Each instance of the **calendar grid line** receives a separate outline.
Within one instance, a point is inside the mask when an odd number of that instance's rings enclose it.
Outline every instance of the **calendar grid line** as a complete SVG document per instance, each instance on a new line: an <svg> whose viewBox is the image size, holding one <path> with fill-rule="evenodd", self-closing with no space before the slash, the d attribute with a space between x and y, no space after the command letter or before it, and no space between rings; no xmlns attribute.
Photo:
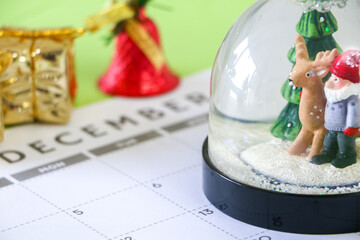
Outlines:
<svg viewBox="0 0 360 240"><path fill-rule="evenodd" d="M233 238L237 240L241 240L240 239L227 231L204 219L198 216L179 204L174 201L171 199L158 192L146 185L149 181L142 182L135 178L125 173L116 167L108 163L101 160L98 161L100 161L106 165L114 169L120 173L126 176L142 185L149 190L158 195L169 202L186 211L185 213L189 212L194 216L199 219L207 223L228 235ZM182 140L175 137L169 132L169 133L164 130L160 129L156 129L157 132L160 132L160 135L163 137L169 136L174 139L189 147L194 151L194 147ZM137 230L135 230L121 235L118 237L123 236L132 233ZM165 176L170 176L173 174L168 174L164 176L167 177ZM196 164L196 166L200 166L202 164ZM194 166L189 168L191 169L195 167L195 164ZM144 229L140 227L137 231L141 229ZM178 172L182 172L181 170L179 171L175 171ZM182 215L184 214L180 214L180 216ZM175 217L170 218L171 219ZM165 221L160 221L163 222Z"/></svg>
<svg viewBox="0 0 360 240"><path fill-rule="evenodd" d="M205 131L207 120L208 104L190 101L188 96L191 91L207 96L208 92L203 90L204 83L202 74L195 82L191 82L174 95L144 104L127 102L124 106L132 108L148 107L154 110L155 120L140 114L136 111L118 112L111 110L115 100L98 106L94 105L85 111L80 111L81 117L88 124L88 120L83 117L96 111L98 114L92 118L94 128L90 129L95 134L105 132L109 135L105 138L93 138L90 132L80 130L85 123L76 123L65 129L70 135L62 140L83 139L82 143L68 148L53 140L56 135L65 130L42 131L36 136L48 149L53 148L57 151L41 157L44 161L33 161L38 155L31 149L17 149L26 155L25 159L4 172L13 183L14 189L9 186L0 189L1 196L5 196L4 203L9 202L13 195L20 194L26 201L21 207L7 210L5 206L0 208L11 221L3 221L0 225L2 229L7 230L0 238L8 239L71 239L75 236L80 239L132 240L153 239L171 239L172 233L182 239L224 239L249 240L263 233L253 228L247 232L234 231L226 223L238 226L235 222L222 217L212 204L208 202L201 192L200 181L201 168L200 143L207 133ZM52 156L65 156L77 152L90 158L72 165L64 160L70 157L55 160ZM45 228L50 224L64 227L59 231ZM19 179L13 178L10 171L15 171L24 177ZM130 130L119 134L113 129L117 127ZM25 175L34 168L40 170L32 175ZM186 109L185 113L176 110L176 106ZM211 211L211 216L202 215L205 210ZM116 125L109 128L108 118ZM186 229L194 227L194 236ZM91 153L92 149L98 149L98 155ZM120 119L118 114L125 115L124 122ZM39 162L50 163L36 167ZM174 107L165 104L170 100ZM18 200L16 204L21 204L22 200ZM210 73L204 78L209 79ZM217 220L226 221L221 223Z"/></svg>
<svg viewBox="0 0 360 240"><path fill-rule="evenodd" d="M207 223L213 227L214 227L219 230L223 232L229 236L237 240L241 240L238 237L232 234L216 225L209 221L193 213L192 214L192 215L198 218Z"/></svg>
<svg viewBox="0 0 360 240"><path fill-rule="evenodd" d="M211 205L210 203L205 205L204 205L200 207L195 208L191 210L188 210L179 214L176 215L150 224L125 233L114 237L110 239L112 240L125 236L129 234L137 232L155 225L171 220L185 215L194 211L196 211L200 209L204 208Z"/></svg>
<svg viewBox="0 0 360 240"><path fill-rule="evenodd" d="M143 182L142 182L135 178L125 173L116 167L108 163L101 160L98 161L100 161L106 165L114 169L120 173L121 174L126 176L142 185L149 190L154 193L158 195L169 202L186 211L185 212L185 213L189 212L194 216L202 220L225 233L230 236L237 240L239 240L239 239L230 233L213 224L213 223L208 222L208 221L201 218L183 206L182 206L171 199L156 191L152 189ZM123 236L130 233L125 233L127 234L125 234L119 236Z"/></svg>
<svg viewBox="0 0 360 240"><path fill-rule="evenodd" d="M52 203L45 198L23 185L20 181L18 184L26 189L49 204L55 207L61 211L36 219L30 221L10 228L9 230L14 228L23 226L43 219L54 215L63 212L70 217L74 219L101 236L106 239L116 239L114 238L110 238L86 223L66 212L71 209L86 205L97 201L117 194L141 186L143 186L152 192L156 194L170 202L180 208L184 210L185 212L158 222L154 223L150 225L144 226L136 230L131 231L131 233L166 221L186 214L195 210L188 210L184 207L169 198L145 185L151 182L157 180L178 174L192 169L200 166L202 164L197 164L154 178L144 181L143 182L125 173L117 168L106 162L100 160L100 162L106 165L116 171L138 183L132 186L100 197L65 209L62 209L56 205ZM31 181L43 177L55 174L86 163L90 161L97 161L90 152L85 152L87 156L91 155L88 161L80 162L73 165L67 166L66 168L62 168L26 180L24 182ZM123 236L130 233L126 233L118 236ZM160 136L165 137L164 134ZM197 209L205 207L203 206ZM204 206L210 205L209 204Z"/></svg>
<svg viewBox="0 0 360 240"><path fill-rule="evenodd" d="M243 240L249 240L249 239L260 235L265 233L269 231L270 230L264 230L264 231L251 235L247 237L240 239Z"/></svg>
<svg viewBox="0 0 360 240"><path fill-rule="evenodd" d="M175 205L180 208L186 211L185 213L189 212L195 217L205 222L219 230L223 232L229 236L237 240L241 240L236 236L235 236L227 231L206 220L198 216L179 204L177 203L173 200L156 191L145 184L145 182L142 182L135 178L125 173L117 168L118 167L113 166L110 164L101 160L99 161L103 162L106 165L116 170L120 173L128 177L142 185L149 190L154 193L158 195L164 199ZM122 235L119 236L123 236L130 233L126 233ZM182 214L181 214L179 215L184 215ZM162 221L160 222L165 222L163 221Z"/></svg>
<svg viewBox="0 0 360 240"><path fill-rule="evenodd" d="M111 240L111 238L110 238L98 230L88 224L81 220L77 218L66 212L64 213L66 214L70 217L77 221L85 226L98 234L104 238L108 240Z"/></svg>
<svg viewBox="0 0 360 240"><path fill-rule="evenodd" d="M143 186L145 187L149 190L153 192L161 197L166 200L180 208L186 211L188 211L188 209L182 206L173 200L156 191L150 188L149 186L145 185Z"/></svg>
<svg viewBox="0 0 360 240"><path fill-rule="evenodd" d="M143 183L137 179L133 177L114 166L109 163L106 162L100 159L96 160L100 162L101 162L101 163L110 168L114 170L120 174L136 182L137 184L142 185L143 185Z"/></svg>
<svg viewBox="0 0 360 240"><path fill-rule="evenodd" d="M172 173L168 174L152 179L143 182L125 173L121 170L107 162L104 161L100 159L98 159L98 161L111 168L115 170L119 173L131 179L132 180L137 182L139 186L142 186L159 196L180 208L186 211L182 213L160 221L155 223L150 224L128 232L111 238L111 240L113 240L129 234L132 233L136 232L154 225L167 221L186 214L201 208L211 205L212 204L207 204L198 208L194 210L189 210L167 197L166 197L162 194L152 189L149 186L145 185L153 180L156 180L181 173L200 166L200 164L197 164L186 168L181 170L176 171Z"/></svg>
<svg viewBox="0 0 360 240"><path fill-rule="evenodd" d="M168 177L176 175L190 170L201 166L201 164L196 164L185 168L179 169L181 170L176 171L166 174L160 176L155 178L153 178L149 180L147 180L144 182L142 182L146 184L148 183Z"/></svg>
<svg viewBox="0 0 360 240"><path fill-rule="evenodd" d="M165 130L159 129L158 130L159 132L165 136L171 137L172 139L185 145L193 150L194 150L198 152L200 150L197 148L185 141L180 138L178 138L172 134L175 134L172 132L166 132Z"/></svg>
<svg viewBox="0 0 360 240"><path fill-rule="evenodd" d="M141 230L170 220L184 215L188 213L217 228L223 232L236 239L239 239L234 236L226 231L222 229L202 218L196 215L193 211L203 208L212 204L208 204L192 210L188 210L188 209L162 194L156 191L150 187L146 185L151 182L157 180L178 174L184 172L200 166L202 164L197 164L157 177L145 181L141 181L125 173L116 167L106 162L99 160L100 162L116 171L124 176L129 178L138 183L130 187L111 193L89 201L82 203L72 207L67 208L66 210L61 210L69 216L92 230L96 232L103 237L107 239L116 239L128 234L136 232ZM142 227L136 229L112 238L110 238L100 232L91 226L77 218L67 213L66 211L77 207L86 205L97 201L117 194L140 186L142 186L171 203L184 210L185 212ZM173 132L167 132L161 128L158 131L161 137L165 137L169 136L179 142L180 142L193 150L197 150L194 146L176 137L171 134ZM40 176L49 176L49 174L66 170L74 166L71 166L61 169ZM86 152L86 155L91 155L90 160L98 160L93 157L91 152ZM122 151L120 149L115 151ZM75 166L79 164L73 165Z"/></svg>
<svg viewBox="0 0 360 240"><path fill-rule="evenodd" d="M94 199L84 202L74 206L66 208L65 210L69 210L80 207L85 206L89 204L93 203L97 201L102 200L115 195L125 192L138 187L142 185L138 184L137 184L126 188L104 195Z"/></svg>
<svg viewBox="0 0 360 240"><path fill-rule="evenodd" d="M136 184L132 186L122 189L89 201L81 203L77 205L64 209L63 209L59 207L55 204L51 202L37 193L33 191L25 185L30 182L35 180L41 178L65 171L75 167L89 162L90 161L95 161L94 159L90 158L86 161L80 162L75 163L77 164L70 165L64 168L57 169L56 171L52 171L29 179L24 180L24 184L10 175L9 178L11 178L13 182L14 183L5 187L4 188L8 189L14 187L19 186L25 189L37 197L41 199L52 206L60 210L60 211L47 215L16 225L9 227L6 229L0 231L0 233L8 231L12 229L20 227L28 224L33 223L60 213L63 212L68 215L72 217L72 216L65 212L67 211L96 201L128 190L141 186L140 184ZM59 160L57 160L53 162L57 162ZM0 191L3 189L1 187Z"/></svg>
<svg viewBox="0 0 360 240"><path fill-rule="evenodd" d="M18 185L17 184L15 181L13 184L5 186L5 187L0 188L0 193L3 191L10 190L8 189L14 188Z"/></svg>
<svg viewBox="0 0 360 240"><path fill-rule="evenodd" d="M98 160L103 163L109 167L116 170L119 173L125 176L126 176L134 181L135 181L147 189L156 194L160 196L173 204L186 211L188 211L189 210L182 206L170 199L164 196L156 191L155 191L146 185L146 183L139 180L133 177L128 174L125 173L116 167L112 165L109 163L105 162L101 160Z"/></svg>
<svg viewBox="0 0 360 240"><path fill-rule="evenodd" d="M192 215L207 223L212 226L228 235L233 238L237 240L247 240L251 238L262 234L270 230L266 230L252 235L241 239L238 237L223 229L211 222L193 213L192 214ZM162 128L158 131L166 136L169 136L175 140L192 148L193 149L198 151L198 148L178 137L175 136L173 131L166 131L166 129ZM206 122L202 123L201 124L207 124L207 122L205 123ZM197 116L200 117L201 115ZM197 126L199 125L194 125ZM202 164L197 164L200 165Z"/></svg>
<svg viewBox="0 0 360 240"><path fill-rule="evenodd" d="M108 240L110 239L107 236L96 229L92 227L78 219L73 216L67 212L63 209L58 206L45 198L39 194L22 184L20 182L19 185L33 194L59 210L64 213L68 216L74 219L80 223L98 234L104 238Z"/></svg>
<svg viewBox="0 0 360 240"><path fill-rule="evenodd" d="M13 184L13 182L12 182L6 178L4 178L0 177L0 188L2 188Z"/></svg>
<svg viewBox="0 0 360 240"><path fill-rule="evenodd" d="M141 182L136 179L130 178L138 183L131 186L102 196L64 209L61 209L61 211L56 212L57 214L63 212L68 211L72 209L87 205L95 202L115 195L132 189L137 187L142 186L151 182L157 180L178 174L192 169L200 166L202 164L197 164L190 166L158 177ZM30 182L39 178L55 174L57 172L61 172L89 162L90 161L98 161L91 156L87 161L77 163L73 165L68 166L65 168L58 169L54 171L41 175L35 177L24 181L26 183ZM1 231L0 232L4 232L21 226L41 220L41 219L53 216L54 214L50 214L18 225L16 225L8 228ZM56 205L51 203L44 198L39 196L38 194L33 192L29 190L26 186L25 189L29 191L33 194L49 203L51 206L57 207ZM6 188L15 187L18 185L24 187L22 183L15 179L16 183L6 186ZM113 170L120 171L116 168L110 166ZM100 162L105 163L105 165L109 165L107 163L100 160ZM129 177L126 173L124 176ZM87 155L92 155L91 154L85 154ZM117 150L120 151L122 150Z"/></svg>
<svg viewBox="0 0 360 240"><path fill-rule="evenodd" d="M40 195L25 186L19 182L18 184L46 202L60 210L58 212L36 219L30 221L10 228L8 230L26 225L57 214L63 212L67 215L74 219L106 239L115 239L121 236L138 231L140 230L166 221L186 214L195 210L189 210L160 193L150 188L146 184L156 180L164 178L184 172L200 166L200 164L196 164L192 166L184 168L180 170L163 175L146 181L142 182L124 173L120 170L112 165L100 160L103 163L109 167L137 182L138 184L132 186L109 194L103 196L81 204L70 207L64 210L59 207ZM158 222L148 225L124 234L118 236L114 238L110 238L100 232L86 223L66 212L71 209L91 203L117 194L140 186L143 186L149 190L165 199L175 205L184 210L185 212ZM52 175L53 173L60 172L64 171L80 164L87 163L89 161L84 161L67 167L59 169L55 171L26 180L26 181L30 181L39 177ZM210 205L212 204L208 204L201 207L194 209L196 210ZM90 160L94 160L92 157Z"/></svg>
<svg viewBox="0 0 360 240"><path fill-rule="evenodd" d="M144 184L150 183L150 182L164 178L181 173L192 169L198 167L202 165L200 163L189 166L176 171L171 172L145 181L140 181L137 179L125 173L109 163L104 161L100 159L95 159L93 160L98 161L111 168L116 171L121 173L122 175L127 177L134 181L136 181L139 185ZM89 152L90 155L93 155L91 154L93 153ZM163 135L160 136L164 137ZM117 150L120 151L122 150Z"/></svg>
<svg viewBox="0 0 360 240"><path fill-rule="evenodd" d="M197 152L199 151L199 149L191 144L190 144L182 139L178 137L177 137L173 134L175 134L180 131L178 130L174 131L168 131L167 132L166 127L162 127L158 129L155 129L164 136L168 136L177 141L189 147ZM190 129L193 127L201 126L205 124L208 125L208 122L202 122L196 125L188 126L187 128L181 129L179 130L189 129ZM199 118L203 118L204 116L204 114L200 114L193 118L195 119ZM206 115L208 115L207 113Z"/></svg>
<svg viewBox="0 0 360 240"><path fill-rule="evenodd" d="M136 184L126 188L110 193L91 200L84 202L74 206L70 207L64 210L71 210L71 209L87 205L97 201L100 200L116 195L135 188L140 186L144 186L144 184L147 184L153 182L153 181L161 179L178 174L198 167L202 164L198 164L173 172L148 180L141 182L140 181ZM135 179L131 179L134 180L135 182Z"/></svg>
<svg viewBox="0 0 360 240"><path fill-rule="evenodd" d="M177 141L193 149L194 150L198 151L198 149L192 145L178 137L174 136L174 131L166 131L166 129L162 128L157 130L165 136L168 136ZM192 215L201 220L207 223L212 226L228 235L233 238L237 240L241 240L241 239L216 225L209 221L200 217L197 215L191 212ZM149 189L157 193L164 198L171 201L173 200L169 199L161 194L160 194L152 189ZM195 127L200 125L207 124L207 122L205 123L206 122L193 126ZM201 117L204 115L200 115L197 117ZM197 164L197 166L200 166L202 164ZM262 233L258 233L257 235L261 234Z"/></svg>
<svg viewBox="0 0 360 240"><path fill-rule="evenodd" d="M15 229L19 227L25 226L25 225L33 223L49 217L62 213L64 211L57 211L57 212L44 216L37 218L21 224L10 227L6 229L1 230L0 233L1 233Z"/></svg>
<svg viewBox="0 0 360 240"><path fill-rule="evenodd" d="M182 212L184 213L178 214L176 215L162 220L145 226L141 227L131 231L125 233L114 237L110 239L112 240L117 239L124 236L134 233L139 231L150 227L167 221L171 220L184 215L188 213L186 212Z"/></svg>
<svg viewBox="0 0 360 240"><path fill-rule="evenodd" d="M58 206L53 203L45 198L39 194L35 192L21 183L18 183L19 185L20 186L27 190L28 191L44 201L54 207L61 211L63 211L63 209L62 209Z"/></svg>
<svg viewBox="0 0 360 240"><path fill-rule="evenodd" d="M164 129L160 129L161 134L162 133L164 132L166 136L170 136L171 137L175 140L190 147L195 150L199 150L197 148L190 144L180 138L177 137L172 134L174 132L169 132ZM219 227L205 219L202 218L193 213L192 214L192 215L207 223L216 228L220 230L231 237L237 240L241 240L236 236L235 236L227 231ZM202 164L198 164L199 167ZM197 126L199 125L194 125ZM205 124L204 122L203 124ZM260 232L259 234L261 234Z"/></svg>
<svg viewBox="0 0 360 240"><path fill-rule="evenodd" d="M93 153L92 153L90 148L90 150L86 150L82 152L80 152L76 154L72 154L71 156L82 154L89 157L89 155L93 156L89 159L85 159L85 161L78 162L74 164L66 166L67 167L57 169L54 171L48 172L45 174L38 175L34 177L27 179L23 180L26 181L32 181L32 180L40 178L40 177L49 176L50 174L62 172L63 170L68 169L74 166L79 166L79 164L83 164L90 160L92 160L97 156ZM163 129L167 127L161 127L158 129L150 130L151 133L155 133L160 135L157 137L161 137L170 136L176 140L181 142L194 150L198 150L193 146L182 140L173 136L171 133L176 132L179 130L169 132ZM144 131L144 133L138 134L134 136L130 136L129 138L133 138L138 136L139 135L143 135L149 132L150 131ZM16 173L9 176L10 177L17 182L23 182L13 177L13 175L19 174L17 173ZM202 114L190 119L196 119L202 117L204 117L204 114ZM62 159L57 159L47 164L49 164L54 163L59 161ZM194 125L195 127L201 125L206 123L204 122ZM119 142L128 139L127 137L126 139L121 139L114 142ZM113 150L116 151L120 151L123 149L116 149L118 150ZM8 187L12 185L15 185L15 183L12 184L5 187ZM190 128L194 126L188 127ZM128 147L132 147L134 146L130 146ZM142 142L138 143L141 144ZM161 177L158 178L162 178L162 175ZM189 119L188 120L185 121L189 121ZM157 179L152 179L155 180ZM1 192L1 187L0 190Z"/></svg>
<svg viewBox="0 0 360 240"><path fill-rule="evenodd" d="M0 185L0 239L18 239L65 240L69 239L102 240L149 240L180 239L193 240L212 239L231 240L320 239L359 239L360 233L346 235L318 236L295 235L268 230L245 224L223 214L219 209L229 207L220 202L211 204L204 195L201 183L201 174L203 159L201 155L202 144L208 133L208 91L202 86L210 84L205 79L210 79L210 70L206 75L202 74L187 81L176 91L167 96L142 100L122 99L115 98L75 111L73 121L64 127L24 126L19 129L9 129L9 134L19 134L3 142L1 153L10 150L16 151L21 159L16 162L0 161L1 168ZM12 185L4 185L3 178L11 181ZM5 154L4 156L16 159L17 155ZM82 154L86 159L71 159ZM36 139L38 146L28 146ZM247 212L247 208L237 210ZM143 108L149 111L140 112Z"/></svg>

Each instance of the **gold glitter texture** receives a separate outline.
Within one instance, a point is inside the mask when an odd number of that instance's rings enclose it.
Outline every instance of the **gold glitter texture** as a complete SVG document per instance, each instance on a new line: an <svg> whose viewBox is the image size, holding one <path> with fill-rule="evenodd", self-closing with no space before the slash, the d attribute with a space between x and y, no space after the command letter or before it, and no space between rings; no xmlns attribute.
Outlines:
<svg viewBox="0 0 360 240"><path fill-rule="evenodd" d="M72 100L70 94L70 86L75 80L73 53L73 39L83 34L83 29L71 29L67 28L50 30L30 31L19 29L10 29L2 28L0 31L0 51L4 54L0 55L0 86L2 98L2 124L15 124L35 121L35 120L52 123L68 123L72 108ZM0 127L0 135L2 135L3 127Z"/></svg>

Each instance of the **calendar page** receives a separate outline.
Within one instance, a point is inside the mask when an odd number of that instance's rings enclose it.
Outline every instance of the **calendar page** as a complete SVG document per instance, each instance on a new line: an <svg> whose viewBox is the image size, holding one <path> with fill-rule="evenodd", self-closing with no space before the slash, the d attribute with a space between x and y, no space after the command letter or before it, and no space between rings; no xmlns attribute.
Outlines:
<svg viewBox="0 0 360 240"><path fill-rule="evenodd" d="M6 129L5 140L0 146L0 240L104 240L203 240L265 240L360 239L360 233L341 235L300 235L275 232L245 224L225 215L212 206L203 194L201 178L201 149L208 132L207 120L210 71L206 71L184 79L180 87L171 93L157 97L139 99L115 98L75 110L70 123L64 126L40 124L32 124Z"/></svg>

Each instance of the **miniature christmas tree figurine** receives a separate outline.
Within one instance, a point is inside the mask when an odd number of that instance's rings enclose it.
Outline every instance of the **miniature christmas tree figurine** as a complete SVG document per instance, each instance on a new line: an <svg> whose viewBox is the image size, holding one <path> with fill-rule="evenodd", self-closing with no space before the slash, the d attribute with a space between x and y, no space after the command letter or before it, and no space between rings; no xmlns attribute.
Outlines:
<svg viewBox="0 0 360 240"><path fill-rule="evenodd" d="M135 12L134 18L118 21L113 32L116 37L116 47L112 61L107 71L100 78L98 83L99 87L103 92L114 95L131 96L151 96L167 92L178 86L180 80L170 70L167 65L161 48L158 31L156 25L145 15L145 5L149 0L135 0L128 3Z"/></svg>
<svg viewBox="0 0 360 240"><path fill-rule="evenodd" d="M359 131L360 125L360 102L359 98L360 92L360 87L359 83L360 79L359 73L360 55L360 51L348 50L334 60L331 66L330 70L332 74L330 78L325 85L325 93L327 101L325 112L325 127L328 131L325 138L323 151L319 155L313 156L312 163L319 164L329 163L338 168L343 168L356 163L355 138Z"/></svg>
<svg viewBox="0 0 360 240"><path fill-rule="evenodd" d="M296 27L297 32L304 37L310 60L314 60L318 52L329 50L336 48L341 52L341 48L337 44L332 35L338 28L336 19L331 12L320 12L316 10L312 10L312 11L304 13ZM271 127L271 133L276 137L286 140L292 141L296 138L300 131L302 126L298 116L299 112L300 95L302 88L293 86L286 80L281 89L282 96L289 102L287 104ZM296 57L295 46L288 53L288 60L295 65L296 61ZM322 79L327 81L327 78Z"/></svg>

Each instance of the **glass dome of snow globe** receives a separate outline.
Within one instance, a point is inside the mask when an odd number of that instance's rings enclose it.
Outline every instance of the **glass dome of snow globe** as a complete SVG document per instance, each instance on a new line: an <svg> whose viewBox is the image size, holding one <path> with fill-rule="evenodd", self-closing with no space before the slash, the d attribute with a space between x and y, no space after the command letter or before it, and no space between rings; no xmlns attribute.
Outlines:
<svg viewBox="0 0 360 240"><path fill-rule="evenodd" d="M209 200L222 211L239 220L262 227L282 231L302 233L340 233L358 231L360 191L360 139L357 138L360 125L360 87L359 83L360 41L360 0L258 0L236 20L223 41L216 57L212 72L209 123L209 135L203 147L204 163L204 191Z"/></svg>

